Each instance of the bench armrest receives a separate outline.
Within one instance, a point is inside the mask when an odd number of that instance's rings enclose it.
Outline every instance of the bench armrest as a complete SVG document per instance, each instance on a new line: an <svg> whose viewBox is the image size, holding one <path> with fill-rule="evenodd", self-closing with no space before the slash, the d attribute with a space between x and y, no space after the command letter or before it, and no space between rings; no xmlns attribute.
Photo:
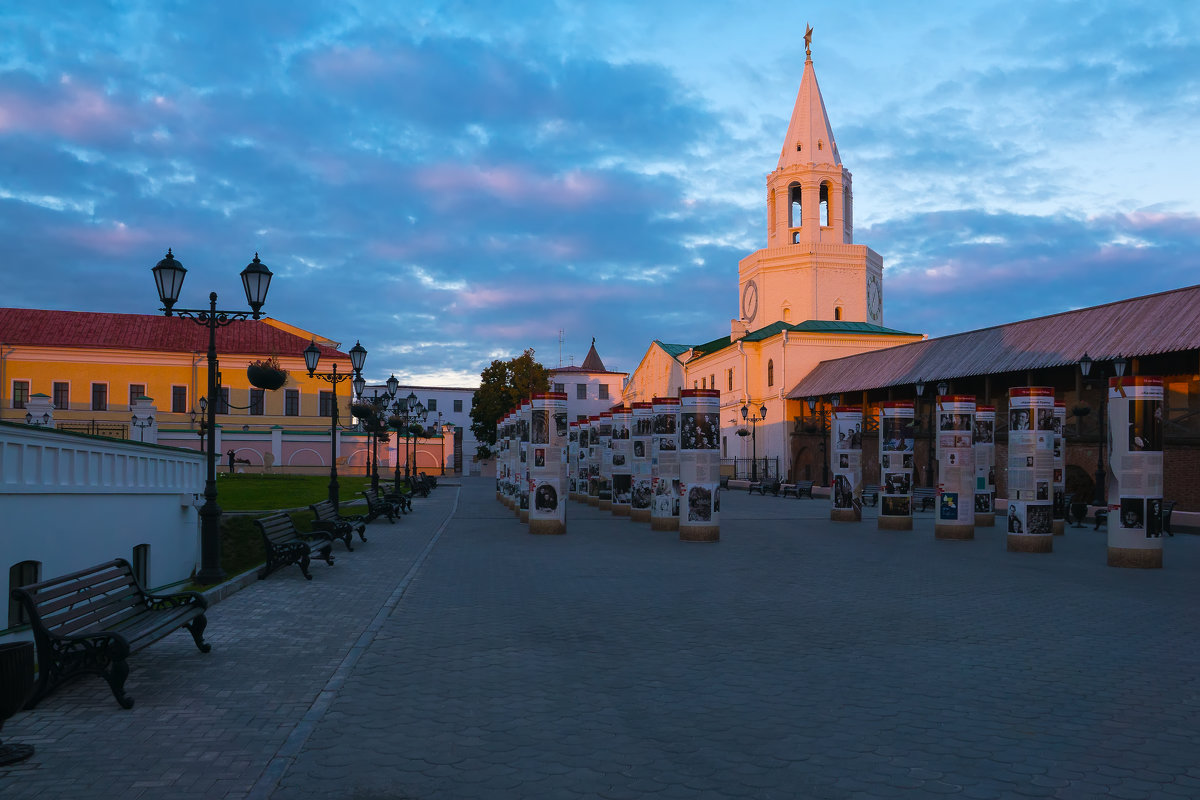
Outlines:
<svg viewBox="0 0 1200 800"><path fill-rule="evenodd" d="M144 598L147 608L151 610L160 610L190 606L196 606L202 609L208 609L208 601L202 594L192 591L178 593L164 594L157 594L145 593Z"/></svg>

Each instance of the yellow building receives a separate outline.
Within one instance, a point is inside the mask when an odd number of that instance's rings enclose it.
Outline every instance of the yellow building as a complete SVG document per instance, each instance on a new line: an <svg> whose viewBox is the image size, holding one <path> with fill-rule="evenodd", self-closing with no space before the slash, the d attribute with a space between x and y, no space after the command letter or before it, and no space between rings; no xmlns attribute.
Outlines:
<svg viewBox="0 0 1200 800"><path fill-rule="evenodd" d="M139 440L132 416L139 397L152 398L159 443L198 447L201 419L200 400L208 388L208 329L186 318L165 316L0 308L0 419L24 423L31 400L49 400L56 428ZM334 395L330 383L307 376L302 351L314 340L322 352L318 371L329 372L335 362L339 373L351 374L350 357L333 342L272 319L233 321L216 332L221 391L217 408L217 425L225 440L246 439L246 446L235 445L239 457L261 466L267 452L278 467L328 465L330 416ZM246 370L250 362L275 356L290 375L284 388L267 392L250 386ZM247 443L270 438L271 431L305 435L313 440L295 449L280 443L274 450ZM342 425L351 424L349 380L338 385L336 397Z"/></svg>

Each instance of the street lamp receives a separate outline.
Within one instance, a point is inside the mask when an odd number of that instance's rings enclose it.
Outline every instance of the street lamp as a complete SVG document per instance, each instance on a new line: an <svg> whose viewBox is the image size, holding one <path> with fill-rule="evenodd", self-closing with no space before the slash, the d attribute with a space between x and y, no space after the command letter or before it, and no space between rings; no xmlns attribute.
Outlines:
<svg viewBox="0 0 1200 800"><path fill-rule="evenodd" d="M139 429L139 441L144 442L144 430L153 425L155 420L153 414L142 417L134 414L131 417L131 424L135 427Z"/></svg>
<svg viewBox="0 0 1200 800"><path fill-rule="evenodd" d="M930 403L929 422L929 441L927 453L927 485L931 487L934 485L934 469L933 465L936 436L935 416L936 398ZM922 397L926 385L924 380L919 378L915 385L915 391L918 398ZM936 387L938 396L944 396L948 391L948 384L944 381L940 381Z"/></svg>
<svg viewBox="0 0 1200 800"><path fill-rule="evenodd" d="M187 271L169 249L167 254L152 270L164 314L181 316L209 329L208 354L208 398L217 398L219 389L219 365L216 352L216 330L238 320L259 319L273 274L259 259L258 253L240 274L250 311L223 311L216 308L217 295L214 291L209 294L210 305L208 309L174 309ZM195 581L202 585L222 582L227 577L220 564L220 535L219 526L221 511L217 503L215 433L216 401L208 404L205 425L207 440L207 470L204 494L205 501L199 512L201 523L201 566Z"/></svg>
<svg viewBox="0 0 1200 800"><path fill-rule="evenodd" d="M339 503L336 457L337 445L336 434L338 422L337 384L353 377L346 373L338 374L336 360L332 365L332 371L328 373L315 373L321 354L314 339L303 352L306 367L310 378L315 377L330 383L333 395L331 413L331 459L329 491L329 500L337 510ZM367 352L357 340L355 345L349 352L355 379L360 378Z"/></svg>
<svg viewBox="0 0 1200 800"><path fill-rule="evenodd" d="M1102 367L1095 378L1101 388L1097 460L1095 475L1095 492L1092 505L1099 506L1107 506L1106 486L1107 470L1104 460L1104 450L1107 434L1105 417L1107 402L1107 394L1104 390L1104 384L1102 380L1104 374ZM1085 352L1079 363L1081 374L1087 383L1091 384L1088 378L1093 366L1094 362ZM1127 365L1126 359L1119 357L1113 363L1113 372L1118 378L1124 375Z"/></svg>
<svg viewBox="0 0 1200 800"><path fill-rule="evenodd" d="M818 414L822 465L822 486L829 486L829 461L826 442L829 436L831 421L831 412L828 416L822 404L820 412L817 412L818 398L814 395L805 399L811 413ZM830 399L831 407L839 405L840 400L840 394L833 394Z"/></svg>
<svg viewBox="0 0 1200 800"><path fill-rule="evenodd" d="M748 403L744 403L740 410L743 420L751 422L752 428L752 453L751 476L751 481L757 481L756 427L758 421L764 421L767 411L765 404L761 405L757 411L757 415L750 415L750 411Z"/></svg>

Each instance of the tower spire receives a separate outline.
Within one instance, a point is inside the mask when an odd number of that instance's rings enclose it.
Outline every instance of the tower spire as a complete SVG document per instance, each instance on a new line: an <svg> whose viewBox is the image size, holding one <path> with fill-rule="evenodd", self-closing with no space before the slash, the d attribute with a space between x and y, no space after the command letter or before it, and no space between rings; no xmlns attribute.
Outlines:
<svg viewBox="0 0 1200 800"><path fill-rule="evenodd" d="M807 59L777 168L813 164L819 165L842 166L811 58L811 40L812 28L808 27L805 37Z"/></svg>

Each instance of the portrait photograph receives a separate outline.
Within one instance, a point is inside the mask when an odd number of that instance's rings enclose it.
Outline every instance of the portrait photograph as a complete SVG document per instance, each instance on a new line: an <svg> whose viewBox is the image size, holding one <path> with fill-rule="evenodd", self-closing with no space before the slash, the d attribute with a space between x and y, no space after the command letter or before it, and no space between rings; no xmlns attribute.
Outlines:
<svg viewBox="0 0 1200 800"><path fill-rule="evenodd" d="M1157 399L1137 399L1128 401L1129 421L1129 429L1128 446L1130 451L1161 451L1163 431L1163 401Z"/></svg>
<svg viewBox="0 0 1200 800"><path fill-rule="evenodd" d="M657 414L654 418L654 433L660 435L674 435L677 431L677 415L673 413Z"/></svg>
<svg viewBox="0 0 1200 800"><path fill-rule="evenodd" d="M535 493L535 510L540 511L548 512L556 510L558 506L558 494L556 488L551 484L546 483L539 485Z"/></svg>
<svg viewBox="0 0 1200 800"><path fill-rule="evenodd" d="M982 444L990 444L994 442L994 421L990 420L983 420L976 418L974 429L974 442Z"/></svg>
<svg viewBox="0 0 1200 800"><path fill-rule="evenodd" d="M567 435L568 429L568 416L566 412L555 413L554 416L556 435L560 437Z"/></svg>
<svg viewBox="0 0 1200 800"><path fill-rule="evenodd" d="M544 448L536 448L534 458L534 467L545 467L545 454L546 452Z"/></svg>
<svg viewBox="0 0 1200 800"><path fill-rule="evenodd" d="M1009 414L1009 428L1013 431L1028 431L1032 429L1029 409L1010 409Z"/></svg>
<svg viewBox="0 0 1200 800"><path fill-rule="evenodd" d="M1140 530L1144 528L1144 505L1145 501L1141 498L1121 498L1120 503L1120 524L1122 528Z"/></svg>
<svg viewBox="0 0 1200 800"><path fill-rule="evenodd" d="M677 448L675 439L671 437L663 437L659 439L658 449L661 451L675 451Z"/></svg>
<svg viewBox="0 0 1200 800"><path fill-rule="evenodd" d="M840 469L849 469L849 455L844 453L838 455L838 465Z"/></svg>
<svg viewBox="0 0 1200 800"><path fill-rule="evenodd" d="M644 458L646 454L645 451L645 441L638 439L633 442L633 456L636 458Z"/></svg>

